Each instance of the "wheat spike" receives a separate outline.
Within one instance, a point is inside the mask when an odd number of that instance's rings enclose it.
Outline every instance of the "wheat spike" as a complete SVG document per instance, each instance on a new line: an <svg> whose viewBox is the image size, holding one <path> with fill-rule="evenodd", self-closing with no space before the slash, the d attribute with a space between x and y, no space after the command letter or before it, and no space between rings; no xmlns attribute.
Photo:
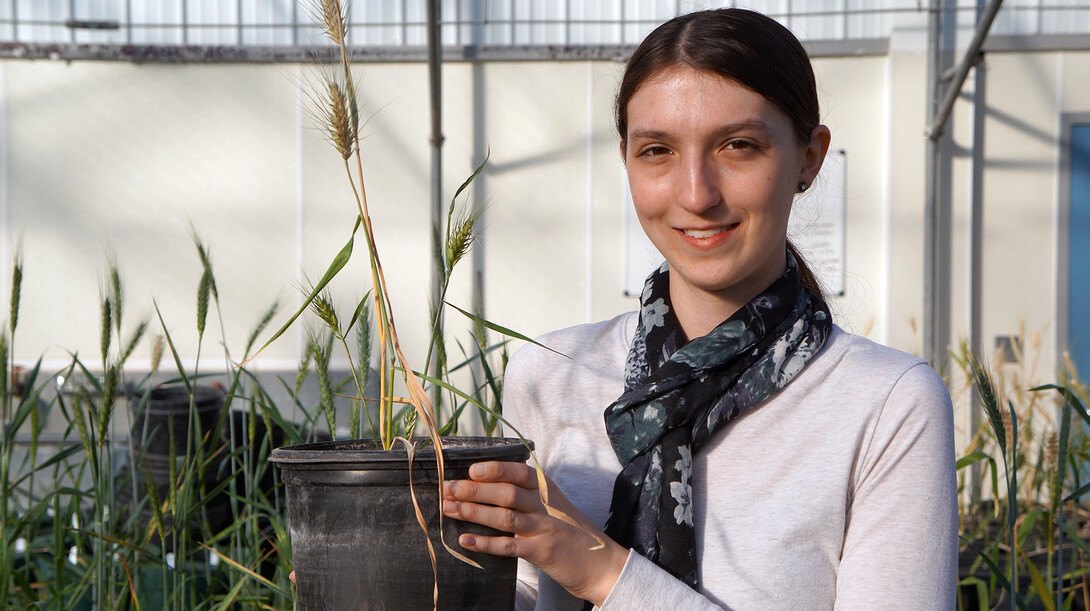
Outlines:
<svg viewBox="0 0 1090 611"><path fill-rule="evenodd" d="M248 356L258 337L264 330L272 320L279 308L279 302L274 301L266 311L258 323L253 328L247 341L245 353Z"/></svg>
<svg viewBox="0 0 1090 611"><path fill-rule="evenodd" d="M475 226L483 211L481 207L472 207L467 210L463 209L457 220L450 229L446 247L447 268L448 272L469 252L473 243L476 239Z"/></svg>
<svg viewBox="0 0 1090 611"><path fill-rule="evenodd" d="M315 296L311 303L311 309L315 314L333 333L337 337L341 337L339 321L331 296L328 292L324 292Z"/></svg>
<svg viewBox="0 0 1090 611"><path fill-rule="evenodd" d="M112 302L110 298L104 296L101 300L100 325L101 325L100 342L100 349L103 360L107 359L112 338Z"/></svg>
<svg viewBox="0 0 1090 611"><path fill-rule="evenodd" d="M966 356L967 363L974 383L981 400L981 404L987 415L998 444L1005 457L1012 426L1009 414L999 407L999 403L993 382L989 374L970 351Z"/></svg>
<svg viewBox="0 0 1090 611"><path fill-rule="evenodd" d="M346 43L348 28L348 13L349 3L338 0L320 0L319 4L313 12L318 13L316 20L321 31L336 45L340 46Z"/></svg>
<svg viewBox="0 0 1090 611"><path fill-rule="evenodd" d="M129 358L146 331L149 324L148 320L145 319L139 323L136 329L133 333L129 341L125 346L118 362L118 366L120 366Z"/></svg>
<svg viewBox="0 0 1090 611"><path fill-rule="evenodd" d="M344 160L348 160L353 155L356 132L352 118L354 104L350 102L349 98L344 89L340 84L331 79L326 84L328 97L324 111L328 135L330 139Z"/></svg>
<svg viewBox="0 0 1090 611"><path fill-rule="evenodd" d="M332 334L326 334L326 341L322 341L316 337L312 338L310 342L310 348L317 377L320 400L320 406L326 417L330 433L335 438L336 433L335 422L335 411L333 401L333 394L329 371L329 363L332 350L332 344L333 338Z"/></svg>
<svg viewBox="0 0 1090 611"><path fill-rule="evenodd" d="M152 372L156 372L160 365L162 359L164 347L164 339L162 335L156 334L153 340L151 356L151 368Z"/></svg>
<svg viewBox="0 0 1090 611"><path fill-rule="evenodd" d="M114 312L114 320L115 330L120 338L122 310L123 304L120 275L116 264L110 264L110 276L112 296Z"/></svg>
<svg viewBox="0 0 1090 611"><path fill-rule="evenodd" d="M22 239L20 238L16 248L12 272L12 278L9 320L9 330L13 337L17 324L23 272L23 254Z"/></svg>
<svg viewBox="0 0 1090 611"><path fill-rule="evenodd" d="M209 304L209 299L212 283L212 277L209 269L205 268L202 273L198 288L197 301L197 323L198 337L203 337Z"/></svg>

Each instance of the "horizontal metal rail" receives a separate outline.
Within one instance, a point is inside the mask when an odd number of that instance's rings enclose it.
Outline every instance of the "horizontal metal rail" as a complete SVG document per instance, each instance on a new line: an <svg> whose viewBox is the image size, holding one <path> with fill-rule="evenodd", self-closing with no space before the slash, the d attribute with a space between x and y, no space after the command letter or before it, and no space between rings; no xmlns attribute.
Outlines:
<svg viewBox="0 0 1090 611"><path fill-rule="evenodd" d="M183 40L188 40L191 32L239 32L237 43L241 46L265 46L269 44L251 45L244 42L245 34L292 31L292 41L273 46L297 46L297 32L308 29L308 25L298 21L302 4L297 0L293 5L290 19L283 21L246 21L241 18L242 11L237 11L238 19L218 22L196 22L186 19L175 22L154 22L77 16L73 7L63 19L21 18L15 8L17 3L13 2L8 16L0 17L0 31L8 29L10 36L5 40L40 44L76 42L75 32L82 31L108 37L115 33L120 42L131 42L132 33L180 33ZM515 28L563 27L563 41L549 41L555 44L571 44L572 27L621 28L621 37L625 27L652 27L666 18L643 18L621 15L621 19L567 17L563 18L535 18L515 17L470 19L462 17L448 18L441 21L441 27L463 29L495 28L508 31L508 41L491 41L486 44L519 46L526 44L515 35ZM815 19L845 20L852 17L923 15L933 10L925 5L855 8L849 7L846 2L835 10L793 10L789 1L787 11L768 14L780 20ZM408 30L425 32L426 21L422 19L398 19L378 22L353 21L349 28L368 33L399 30L405 46L413 46L404 41ZM1062 5L1003 6L1003 13L1035 13L1040 17L1061 12L1078 12L1090 15L1090 3L1075 2ZM41 31L35 36L21 36L26 28L49 28L66 30L63 35L54 30L51 35L59 39L49 39ZM976 10L974 4L942 8L945 12L967 12ZM845 21L838 40L852 40ZM615 44L614 40L592 40L584 44ZM1038 26L1034 34L1049 34ZM622 39L621 43L634 42ZM806 32L798 32L805 38Z"/></svg>

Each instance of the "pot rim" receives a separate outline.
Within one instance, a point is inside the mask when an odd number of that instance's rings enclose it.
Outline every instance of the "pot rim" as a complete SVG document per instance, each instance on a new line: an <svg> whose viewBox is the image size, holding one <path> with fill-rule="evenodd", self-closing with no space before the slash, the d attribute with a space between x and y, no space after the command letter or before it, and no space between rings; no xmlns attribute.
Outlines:
<svg viewBox="0 0 1090 611"><path fill-rule="evenodd" d="M135 393L130 401L131 409L157 415L171 415L189 413L189 391L182 385L165 384L151 388L144 392ZM194 409L199 413L221 410L225 397L225 392L212 386L206 385L196 385L192 387Z"/></svg>
<svg viewBox="0 0 1090 611"><path fill-rule="evenodd" d="M403 449L381 450L373 440L359 439L320 442L275 448L270 455L268 460L282 467L325 464L376 463L398 463L403 464L407 462L407 452ZM496 459L510 459L521 455L520 460L526 460L534 447L533 441L524 442L517 438L487 437L442 437L444 455L448 460L469 459L475 462ZM434 462L434 447L430 445L430 438L415 436L412 440L417 449L413 462Z"/></svg>

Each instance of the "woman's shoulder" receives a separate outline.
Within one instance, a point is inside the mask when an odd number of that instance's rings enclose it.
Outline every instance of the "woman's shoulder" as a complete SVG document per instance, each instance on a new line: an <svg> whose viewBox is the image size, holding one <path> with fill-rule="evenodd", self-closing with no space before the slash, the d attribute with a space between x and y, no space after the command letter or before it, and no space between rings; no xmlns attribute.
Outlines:
<svg viewBox="0 0 1090 611"><path fill-rule="evenodd" d="M882 344L868 338L850 333L835 324L824 349L819 355L819 358L828 358L835 361L838 367L858 367L869 370L885 370L894 373L903 373L927 362L920 357Z"/></svg>
<svg viewBox="0 0 1090 611"><path fill-rule="evenodd" d="M944 381L922 358L845 331L835 325L825 347L815 360L812 373L829 383L840 385L842 390L857 389L862 386L880 394L928 397L948 397L948 390Z"/></svg>

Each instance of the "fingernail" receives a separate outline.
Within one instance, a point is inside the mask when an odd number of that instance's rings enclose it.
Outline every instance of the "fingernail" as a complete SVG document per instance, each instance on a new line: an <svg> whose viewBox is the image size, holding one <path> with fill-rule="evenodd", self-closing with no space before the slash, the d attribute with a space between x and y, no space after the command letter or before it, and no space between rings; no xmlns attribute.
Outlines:
<svg viewBox="0 0 1090 611"><path fill-rule="evenodd" d="M467 548L472 547L476 545L476 539L473 535L467 534L462 534L459 540L462 546Z"/></svg>
<svg viewBox="0 0 1090 611"><path fill-rule="evenodd" d="M460 508L459 503L452 501L448 500L443 502L443 506L444 512L448 514L457 514Z"/></svg>
<svg viewBox="0 0 1090 611"><path fill-rule="evenodd" d="M455 486L454 482L448 481L443 482L443 491L444 495L454 496L455 492Z"/></svg>
<svg viewBox="0 0 1090 611"><path fill-rule="evenodd" d="M486 473L486 469L484 465L480 464L474 464L469 468L469 473L471 477L483 477Z"/></svg>

